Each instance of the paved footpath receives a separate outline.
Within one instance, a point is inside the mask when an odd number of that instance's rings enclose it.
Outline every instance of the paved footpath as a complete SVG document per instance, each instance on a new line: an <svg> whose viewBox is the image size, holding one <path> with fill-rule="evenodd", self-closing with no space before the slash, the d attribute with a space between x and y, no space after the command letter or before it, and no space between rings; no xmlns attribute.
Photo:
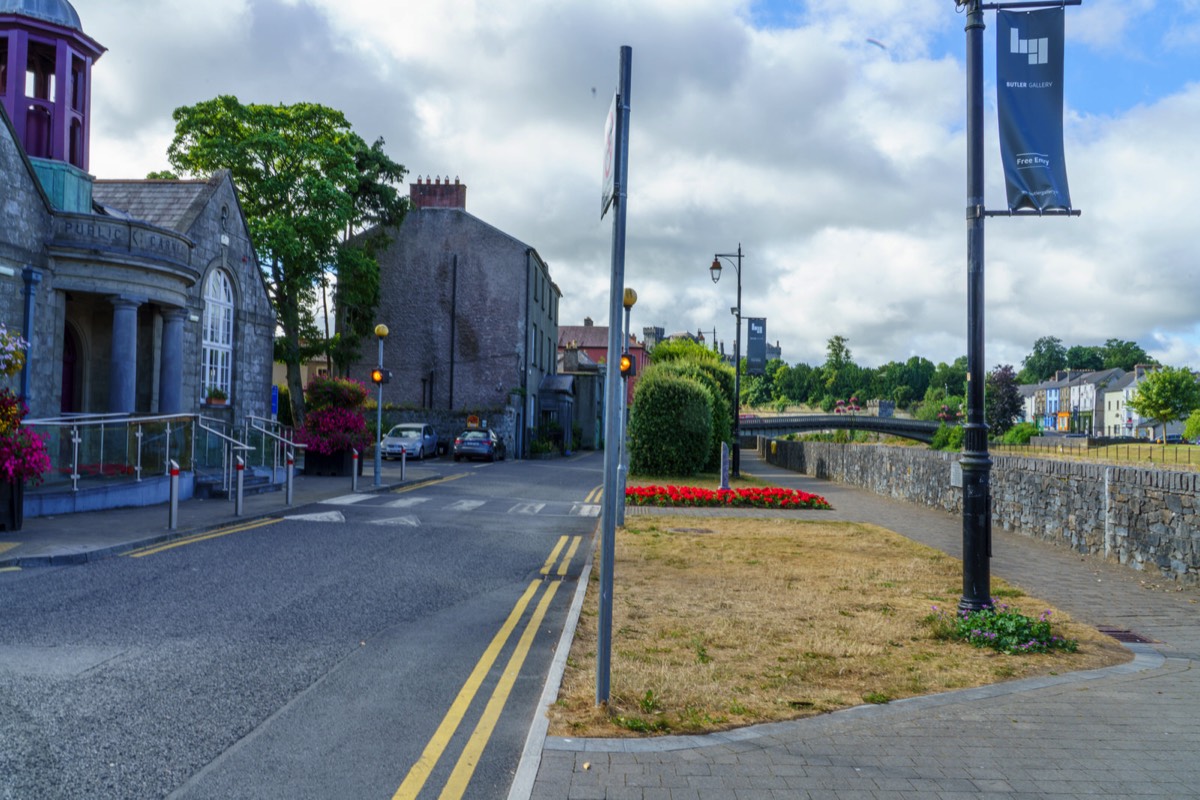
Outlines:
<svg viewBox="0 0 1200 800"><path fill-rule="evenodd" d="M992 573L1094 626L1133 631L1155 643L1128 645L1136 653L1132 663L1101 670L1040 678L844 710L823 716L705 736L644 739L545 739L529 796L538 800L795 800L799 798L981 800L992 798L1200 798L1200 591L1181 590L1151 576L1013 533L993 531ZM960 557L962 518L774 468L743 450L743 471L773 483L823 494L837 509L819 518L871 522Z"/></svg>

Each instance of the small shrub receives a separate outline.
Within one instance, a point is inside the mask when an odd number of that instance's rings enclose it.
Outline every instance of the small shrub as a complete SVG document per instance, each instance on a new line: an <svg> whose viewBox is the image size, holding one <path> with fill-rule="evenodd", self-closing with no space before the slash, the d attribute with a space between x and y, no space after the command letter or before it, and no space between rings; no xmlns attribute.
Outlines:
<svg viewBox="0 0 1200 800"><path fill-rule="evenodd" d="M1045 611L1035 619L1021 613L1005 604L997 603L993 600L992 604L976 611L963 610L951 614L934 606L930 615L925 620L936 638L962 640L980 648L990 648L1008 654L1031 653L1044 653L1053 650L1076 652L1078 642L1053 634L1049 619L1051 611Z"/></svg>
<svg viewBox="0 0 1200 800"><path fill-rule="evenodd" d="M1002 443L1006 445L1016 445L1023 446L1028 444L1031 438L1039 434L1039 430L1036 424L1029 422L1024 422L1015 425L1006 432L1002 439Z"/></svg>
<svg viewBox="0 0 1200 800"><path fill-rule="evenodd" d="M941 424L935 433L931 445L932 449L940 450L957 451L962 449L964 440L965 430L961 426Z"/></svg>

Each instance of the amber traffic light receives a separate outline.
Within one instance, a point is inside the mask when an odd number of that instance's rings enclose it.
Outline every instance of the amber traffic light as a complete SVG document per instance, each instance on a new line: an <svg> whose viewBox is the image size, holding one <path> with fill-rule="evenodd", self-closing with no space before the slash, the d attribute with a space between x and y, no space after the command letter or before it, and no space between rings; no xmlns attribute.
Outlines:
<svg viewBox="0 0 1200 800"><path fill-rule="evenodd" d="M623 352L620 357L619 365L621 374L623 378L627 378L636 374L636 363L630 352Z"/></svg>
<svg viewBox="0 0 1200 800"><path fill-rule="evenodd" d="M372 382L378 385L389 383L391 378L391 371L380 368L372 369L371 376Z"/></svg>

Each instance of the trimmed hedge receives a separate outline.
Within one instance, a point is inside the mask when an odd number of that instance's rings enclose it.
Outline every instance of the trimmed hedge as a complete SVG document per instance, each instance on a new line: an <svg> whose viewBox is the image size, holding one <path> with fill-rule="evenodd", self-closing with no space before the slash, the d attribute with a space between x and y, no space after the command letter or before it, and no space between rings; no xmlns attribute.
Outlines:
<svg viewBox="0 0 1200 800"><path fill-rule="evenodd" d="M713 402L709 390L698 380L655 365L647 369L637 385L629 422L630 467L633 472L645 475L689 476L703 470L711 452L713 420Z"/></svg>
<svg viewBox="0 0 1200 800"><path fill-rule="evenodd" d="M732 383L728 394L724 391L722 382L717 375L722 372L727 372L732 379L732 370L719 364L693 361L679 360L662 363L655 368L697 381L704 387L712 400L710 453L703 466L710 470L720 469L721 447L723 442L732 442Z"/></svg>

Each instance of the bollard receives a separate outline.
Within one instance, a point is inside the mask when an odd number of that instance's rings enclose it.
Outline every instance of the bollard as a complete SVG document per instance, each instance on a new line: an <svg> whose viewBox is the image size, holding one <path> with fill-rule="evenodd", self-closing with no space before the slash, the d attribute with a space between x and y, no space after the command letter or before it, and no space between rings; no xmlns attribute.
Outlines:
<svg viewBox="0 0 1200 800"><path fill-rule="evenodd" d="M244 497L244 477L245 461L240 455L236 459L236 483L235 506L235 516L241 516L243 513Z"/></svg>
<svg viewBox="0 0 1200 800"><path fill-rule="evenodd" d="M618 463L616 485L617 491L621 494L621 498L616 500L615 509L615 524L619 527L625 525L625 513L624 490L627 481L625 463Z"/></svg>
<svg viewBox="0 0 1200 800"><path fill-rule="evenodd" d="M351 456L352 461L351 482L351 486L352 492L357 492L359 459L360 455L358 449L352 447Z"/></svg>
<svg viewBox="0 0 1200 800"><path fill-rule="evenodd" d="M168 527L171 531L177 529L178 523L179 499L179 481L180 469L177 461L171 460L169 463L169 474L170 478L169 485L169 518Z"/></svg>
<svg viewBox="0 0 1200 800"><path fill-rule="evenodd" d="M286 476L285 505L291 506L293 501L293 476L295 459L293 450L289 449L287 452L286 463Z"/></svg>
<svg viewBox="0 0 1200 800"><path fill-rule="evenodd" d="M407 447L403 447L401 453L401 472L400 479L402 483L405 479L406 467Z"/></svg>
<svg viewBox="0 0 1200 800"><path fill-rule="evenodd" d="M730 491L730 445L722 440L721 447L721 491L726 492Z"/></svg>

